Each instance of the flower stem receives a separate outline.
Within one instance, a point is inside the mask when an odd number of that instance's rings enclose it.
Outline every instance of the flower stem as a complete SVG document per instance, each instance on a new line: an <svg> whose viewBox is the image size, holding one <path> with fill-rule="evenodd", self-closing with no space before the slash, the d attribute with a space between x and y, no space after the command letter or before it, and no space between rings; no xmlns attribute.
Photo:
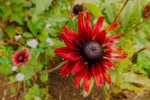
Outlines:
<svg viewBox="0 0 150 100"><path fill-rule="evenodd" d="M142 51L147 49L150 50L150 44L147 45L135 52L133 56L136 55Z"/></svg>
<svg viewBox="0 0 150 100"><path fill-rule="evenodd" d="M47 71L48 72L50 73L58 69L62 66L68 61L66 60L60 63L60 64L53 68Z"/></svg>
<svg viewBox="0 0 150 100"><path fill-rule="evenodd" d="M105 98L106 100L110 100L110 94L107 89L105 85L102 89L105 95Z"/></svg>
<svg viewBox="0 0 150 100"><path fill-rule="evenodd" d="M115 18L114 21L115 23L117 21L121 13L125 7L129 0L126 0L126 1L121 8Z"/></svg>

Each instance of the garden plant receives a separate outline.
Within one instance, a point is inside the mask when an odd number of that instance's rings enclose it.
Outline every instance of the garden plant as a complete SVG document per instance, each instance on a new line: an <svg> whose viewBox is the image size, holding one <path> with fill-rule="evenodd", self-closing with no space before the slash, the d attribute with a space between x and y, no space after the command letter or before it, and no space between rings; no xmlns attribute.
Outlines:
<svg viewBox="0 0 150 100"><path fill-rule="evenodd" d="M0 100L150 100L150 0L0 0Z"/></svg>

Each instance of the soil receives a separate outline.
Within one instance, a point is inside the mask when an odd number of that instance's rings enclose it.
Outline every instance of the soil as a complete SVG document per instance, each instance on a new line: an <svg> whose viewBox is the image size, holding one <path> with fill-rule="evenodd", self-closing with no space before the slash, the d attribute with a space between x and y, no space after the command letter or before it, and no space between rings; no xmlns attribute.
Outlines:
<svg viewBox="0 0 150 100"><path fill-rule="evenodd" d="M55 99L56 100L105 100L104 95L101 89L95 86L93 90L89 96L87 97L83 97L83 89L81 88L75 88L74 85L74 78L70 76L65 78L61 77L59 73L59 71L51 73L49 77L50 77L49 85L49 89L50 93Z"/></svg>
<svg viewBox="0 0 150 100"><path fill-rule="evenodd" d="M60 75L59 71L56 71L49 74L49 80L47 84L44 84L47 86L48 86L49 93L52 97L49 99L47 100L105 100L105 96L101 89L96 86L95 85L92 91L88 97L83 97L83 88L75 88L74 85L74 77L70 75L68 77L64 78L61 76ZM147 93L149 92L143 94L139 93L129 92L131 91L124 90L124 91L118 94L111 94L111 100L150 100L150 93ZM7 86L6 85L5 83L9 82L8 81L6 77L0 75L0 100L24 100L23 97L24 94L20 91L18 96L14 98L13 99L13 94L10 94L9 90L10 88L11 87ZM40 86L45 87L43 86L45 85L40 83L39 82Z"/></svg>

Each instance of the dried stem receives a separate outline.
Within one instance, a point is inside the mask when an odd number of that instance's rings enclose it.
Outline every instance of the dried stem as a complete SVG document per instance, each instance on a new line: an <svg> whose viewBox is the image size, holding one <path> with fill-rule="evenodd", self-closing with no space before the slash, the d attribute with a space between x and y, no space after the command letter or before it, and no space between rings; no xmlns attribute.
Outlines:
<svg viewBox="0 0 150 100"><path fill-rule="evenodd" d="M114 20L115 23L119 17L121 13L125 7L129 0L126 0L126 1L121 8L116 16Z"/></svg>
<svg viewBox="0 0 150 100"><path fill-rule="evenodd" d="M50 73L58 69L66 63L67 61L66 60L64 61L55 67L47 71L48 72Z"/></svg>
<svg viewBox="0 0 150 100"><path fill-rule="evenodd" d="M150 44L148 45L147 45L144 47L135 52L134 55L136 55L140 52L147 49L150 50Z"/></svg>

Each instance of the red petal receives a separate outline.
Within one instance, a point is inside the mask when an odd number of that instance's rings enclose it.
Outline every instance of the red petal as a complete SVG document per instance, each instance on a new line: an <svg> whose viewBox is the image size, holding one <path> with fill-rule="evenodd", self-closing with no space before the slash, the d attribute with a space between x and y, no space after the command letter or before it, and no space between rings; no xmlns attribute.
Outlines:
<svg viewBox="0 0 150 100"><path fill-rule="evenodd" d="M110 43L110 44L103 48L107 50L107 52L118 53L122 53L122 48L114 48L115 44Z"/></svg>
<svg viewBox="0 0 150 100"><path fill-rule="evenodd" d="M105 52L104 56L111 59L112 58L114 58L118 60L124 59L128 56L126 54L114 53L112 53L111 51L106 53Z"/></svg>
<svg viewBox="0 0 150 100"><path fill-rule="evenodd" d="M75 43L77 45L81 47L82 42L81 44L79 41L79 34L71 30L66 26L64 27L64 31L69 37L70 39L71 37L72 43L74 41L73 45ZM67 38L68 38L68 37L67 36Z"/></svg>
<svg viewBox="0 0 150 100"><path fill-rule="evenodd" d="M120 34L115 34L117 35L113 35L103 39L101 42L103 44L107 44L105 43L111 42L116 39L119 38L120 38L124 35Z"/></svg>
<svg viewBox="0 0 150 100"><path fill-rule="evenodd" d="M31 57L29 52L30 51L26 49L22 49L23 56L24 54L25 56L24 62L25 60L25 62L29 60Z"/></svg>
<svg viewBox="0 0 150 100"><path fill-rule="evenodd" d="M100 32L96 34L95 39L97 41L101 41L105 36L107 34L105 30L104 30L100 31Z"/></svg>
<svg viewBox="0 0 150 100"><path fill-rule="evenodd" d="M100 87L102 87L104 82L103 78L102 69L101 70L102 65L101 67L99 63L96 63L95 67L93 64L92 69L92 71L96 85Z"/></svg>
<svg viewBox="0 0 150 100"><path fill-rule="evenodd" d="M114 23L104 29L107 33L108 32L112 30L116 29L121 25L118 23Z"/></svg>
<svg viewBox="0 0 150 100"><path fill-rule="evenodd" d="M16 65L19 63L18 60L18 56L19 58L20 53L16 52L16 53L12 55L13 64Z"/></svg>
<svg viewBox="0 0 150 100"><path fill-rule="evenodd" d="M53 51L58 54L59 53L68 53L72 51L73 50L71 50L67 47L60 47L62 48L57 48Z"/></svg>
<svg viewBox="0 0 150 100"><path fill-rule="evenodd" d="M110 69L114 69L114 64L110 61L106 59L103 59L101 62L102 65L106 68Z"/></svg>
<svg viewBox="0 0 150 100"><path fill-rule="evenodd" d="M84 21L84 19L83 12L79 12L78 17L78 29L79 35L80 35L83 37L87 35L85 34L86 32L86 27Z"/></svg>
<svg viewBox="0 0 150 100"><path fill-rule="evenodd" d="M86 26L88 30L91 30L92 26L91 28L91 17L89 12L87 12L86 15Z"/></svg>
<svg viewBox="0 0 150 100"><path fill-rule="evenodd" d="M68 75L71 71L75 64L75 62L70 62L70 61L66 63L62 68L60 72L63 77L67 77L65 76Z"/></svg>
<svg viewBox="0 0 150 100"><path fill-rule="evenodd" d="M61 36L63 39L68 48L76 50L78 49L76 46L75 38L68 36L70 35L65 34L61 34Z"/></svg>
<svg viewBox="0 0 150 100"><path fill-rule="evenodd" d="M63 48L58 48L53 51L62 57L71 61L74 61L82 59L81 58L79 53L77 52L72 52L72 50L70 50L70 49L66 47L61 47Z"/></svg>
<svg viewBox="0 0 150 100"><path fill-rule="evenodd" d="M125 54L118 54L120 55L113 56L113 58L120 59L124 59L128 56Z"/></svg>
<svg viewBox="0 0 150 100"><path fill-rule="evenodd" d="M85 63L81 60L77 62L75 66L74 66L72 70L72 74L75 74L85 68L86 64L83 64Z"/></svg>
<svg viewBox="0 0 150 100"><path fill-rule="evenodd" d="M82 72L78 72L76 75L75 82L74 80L75 87L77 87L78 88L80 84L80 82L84 74L84 71L80 71Z"/></svg>
<svg viewBox="0 0 150 100"><path fill-rule="evenodd" d="M84 74L84 89L87 93L89 91L90 79L91 81L92 74L87 67Z"/></svg>
<svg viewBox="0 0 150 100"><path fill-rule="evenodd" d="M105 79L109 85L112 85L112 81L109 73L105 68L103 71L103 75Z"/></svg>
<svg viewBox="0 0 150 100"><path fill-rule="evenodd" d="M87 12L86 15L86 23L85 21L87 32L87 39L90 40L91 40L92 36L91 37L92 33L92 29L91 22L91 17L89 12Z"/></svg>
<svg viewBox="0 0 150 100"><path fill-rule="evenodd" d="M93 33L92 31L93 36L94 36L101 31L102 25L103 25L104 17L100 17L96 23L93 29Z"/></svg>
<svg viewBox="0 0 150 100"><path fill-rule="evenodd" d="M73 37L77 38L78 36L79 35L75 32L71 30L66 26L64 26L64 32L68 35L72 37Z"/></svg>

